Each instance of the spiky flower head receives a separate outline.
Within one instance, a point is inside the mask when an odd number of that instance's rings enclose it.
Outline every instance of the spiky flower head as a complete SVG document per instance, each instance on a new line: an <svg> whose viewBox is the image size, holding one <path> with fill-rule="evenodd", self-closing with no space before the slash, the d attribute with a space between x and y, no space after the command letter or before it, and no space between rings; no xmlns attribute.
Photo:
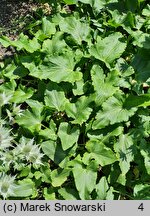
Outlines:
<svg viewBox="0 0 150 216"><path fill-rule="evenodd" d="M43 156L43 155L44 154L40 153L40 149L39 145L35 144L34 143L34 139L30 139L30 140L25 139L25 137L23 137L21 138L21 142L15 149L17 153L18 151L18 153L22 159L24 159L28 161L26 162L32 163L35 168L36 168L41 165L42 165L42 161L41 160Z"/></svg>
<svg viewBox="0 0 150 216"><path fill-rule="evenodd" d="M0 127L0 150L4 150L9 147L11 146L11 142L13 139L10 135L10 129L9 131L6 127L5 129L1 124Z"/></svg>
<svg viewBox="0 0 150 216"><path fill-rule="evenodd" d="M2 93L0 93L0 105L1 107L6 104L8 104L10 100L12 97L12 95L8 95L4 92Z"/></svg>
<svg viewBox="0 0 150 216"><path fill-rule="evenodd" d="M13 112L12 110L13 114L13 115L22 116L23 114L22 115L23 110L21 109L21 105L16 106L18 105L15 103L13 105Z"/></svg>
<svg viewBox="0 0 150 216"><path fill-rule="evenodd" d="M13 177L9 175L7 175L3 173L1 173L0 176L0 194L5 200L7 197L14 196L14 190L16 187L14 180L15 182L15 176Z"/></svg>
<svg viewBox="0 0 150 216"><path fill-rule="evenodd" d="M10 169L11 164L14 164L16 160L17 159L13 153L13 150L8 150L4 151L0 151L0 160L2 164L3 167L5 167L5 171Z"/></svg>

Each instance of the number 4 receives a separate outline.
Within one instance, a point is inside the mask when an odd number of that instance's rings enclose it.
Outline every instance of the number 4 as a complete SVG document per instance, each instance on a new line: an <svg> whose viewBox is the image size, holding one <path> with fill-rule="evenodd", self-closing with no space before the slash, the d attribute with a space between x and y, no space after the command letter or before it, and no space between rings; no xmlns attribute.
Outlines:
<svg viewBox="0 0 150 216"><path fill-rule="evenodd" d="M143 211L144 209L143 203L141 203L138 208L139 210Z"/></svg>

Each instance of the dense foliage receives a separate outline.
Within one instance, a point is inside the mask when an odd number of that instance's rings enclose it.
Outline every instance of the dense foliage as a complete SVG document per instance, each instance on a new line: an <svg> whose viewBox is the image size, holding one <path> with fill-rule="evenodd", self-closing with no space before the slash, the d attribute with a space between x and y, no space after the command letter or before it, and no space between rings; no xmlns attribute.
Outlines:
<svg viewBox="0 0 150 216"><path fill-rule="evenodd" d="M144 0L65 0L63 1L46 1L52 8L51 14L46 16L39 10L37 19L32 21L20 35L17 40L11 40L5 36L0 36L0 43L5 47L13 46L16 51L14 56L1 62L0 80L0 194L2 199L90 199L150 199L150 114L150 87L150 5Z"/></svg>

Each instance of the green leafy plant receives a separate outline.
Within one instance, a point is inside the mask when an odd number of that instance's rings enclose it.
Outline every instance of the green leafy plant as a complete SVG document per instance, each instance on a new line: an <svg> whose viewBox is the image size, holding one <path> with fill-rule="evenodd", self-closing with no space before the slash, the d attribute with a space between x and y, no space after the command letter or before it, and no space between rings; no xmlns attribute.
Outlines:
<svg viewBox="0 0 150 216"><path fill-rule="evenodd" d="M13 41L5 36L0 36L0 43L5 47L13 46L16 51L13 57L2 62L0 77L2 81L0 85L0 173L0 194L3 199L65 199L150 199L149 187L150 167L149 161L150 153L149 143L150 129L150 92L149 88L150 82L149 42L150 5L145 1L116 1L110 0L104 1L78 0L63 0L56 4L52 1L52 13L48 16L41 16L38 21L31 23L26 30L26 34L22 32L17 40ZM64 4L68 4L69 12L65 9Z"/></svg>

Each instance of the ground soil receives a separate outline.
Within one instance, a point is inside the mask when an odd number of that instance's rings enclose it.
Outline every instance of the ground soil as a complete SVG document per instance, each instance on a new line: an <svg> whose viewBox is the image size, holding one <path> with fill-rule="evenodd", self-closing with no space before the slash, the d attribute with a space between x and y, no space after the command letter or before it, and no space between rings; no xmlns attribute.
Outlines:
<svg viewBox="0 0 150 216"><path fill-rule="evenodd" d="M42 9L42 13L45 15L49 15L52 13L52 9L50 5L47 3L40 3L39 4L37 0L0 0L0 37L2 36L6 36L10 38L11 40L15 40L17 39L19 34L25 30L27 25L34 19L36 19L37 11ZM0 44L0 63L6 58L11 56L14 54L15 50L11 47L6 48L4 47ZM64 8L65 9L67 13L71 13L74 9L74 5L72 6L65 5Z"/></svg>
<svg viewBox="0 0 150 216"><path fill-rule="evenodd" d="M22 32L24 28L30 21L30 20L35 12L38 8L43 7L43 5L34 1L35 0L0 0L0 36L4 35L5 36L9 37L12 40L18 39L17 38L20 32ZM1 60L5 57L11 56L13 54L13 50L11 47L7 48L2 47L1 43L0 46L0 60Z"/></svg>
<svg viewBox="0 0 150 216"><path fill-rule="evenodd" d="M30 16L38 5L38 3L35 3L31 0L23 0L25 1L19 0L1 0L0 15L0 34L4 34L7 35L12 34L13 30L15 31L13 32L17 32L20 27L19 25L19 21L21 18L25 18Z"/></svg>

